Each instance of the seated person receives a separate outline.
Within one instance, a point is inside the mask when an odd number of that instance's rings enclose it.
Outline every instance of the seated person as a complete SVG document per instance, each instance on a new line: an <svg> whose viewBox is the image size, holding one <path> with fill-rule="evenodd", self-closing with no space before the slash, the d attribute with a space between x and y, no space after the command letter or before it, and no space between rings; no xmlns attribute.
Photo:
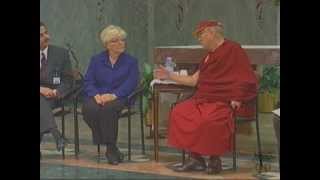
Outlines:
<svg viewBox="0 0 320 180"><path fill-rule="evenodd" d="M67 74L70 74L71 70L71 63L69 58L68 51L62 48L53 45L49 45L50 38L47 27L44 23L40 22L40 144L44 134L50 132L53 136L55 138L57 150L60 151L65 145L66 141L57 128L56 121L55 123L52 109L57 105L57 100L63 96L67 92L71 89L71 77Z"/></svg>
<svg viewBox="0 0 320 180"><path fill-rule="evenodd" d="M119 115L126 102L126 97L130 95L137 87L139 80L138 60L125 52L125 41L127 34L123 29L117 26L110 25L103 30L100 35L101 40L104 46L105 50L92 57L84 79L84 84L85 100L83 106L83 112L84 120L92 130L93 139L93 143L96 144L106 145L107 149L105 154L110 164L116 165L123 160L123 155L116 146L118 133L118 123Z"/></svg>
<svg viewBox="0 0 320 180"><path fill-rule="evenodd" d="M166 79L175 81L179 84L196 87L195 92L191 98L177 104L170 113L169 120L168 144L173 147L188 151L191 156L191 160L180 167L175 168L174 171L180 171L207 170L208 174L218 173L222 170L222 166L220 156L232 150L232 146L234 129L234 121L235 113L256 97L257 93L257 79L251 67L248 57L245 52L238 43L232 41L224 38L223 33L223 27L221 23L216 21L204 21L199 23L194 34L197 38L204 49L208 50L207 54L202 60L197 70L193 75L187 76L180 76L168 71L162 66L154 71L154 76L158 79ZM205 155L210 157L207 167L204 157ZM240 112L249 112L243 110Z"/></svg>

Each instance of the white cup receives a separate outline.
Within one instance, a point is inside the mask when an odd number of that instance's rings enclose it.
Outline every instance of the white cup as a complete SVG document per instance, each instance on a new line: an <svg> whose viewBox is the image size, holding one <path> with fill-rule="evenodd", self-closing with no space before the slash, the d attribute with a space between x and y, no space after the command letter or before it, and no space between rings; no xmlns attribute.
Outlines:
<svg viewBox="0 0 320 180"><path fill-rule="evenodd" d="M188 71L185 69L181 69L180 71L180 75L183 76L187 76L188 75Z"/></svg>

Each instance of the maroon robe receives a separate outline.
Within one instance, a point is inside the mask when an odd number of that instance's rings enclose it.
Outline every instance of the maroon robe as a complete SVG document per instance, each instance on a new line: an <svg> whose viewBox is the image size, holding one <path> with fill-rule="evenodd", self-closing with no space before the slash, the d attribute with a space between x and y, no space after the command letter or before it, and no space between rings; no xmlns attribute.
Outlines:
<svg viewBox="0 0 320 180"><path fill-rule="evenodd" d="M218 47L214 52L209 52L207 56L203 59L199 66L200 71L195 93L193 97L183 102L176 105L170 113L169 122L169 130L168 145L176 148L198 153L204 155L215 155L220 156L232 150L232 141L234 130L234 123L233 118L236 116L251 116L254 109L250 105L257 94L257 80L250 64L249 58L239 44L226 39L223 44ZM241 108L236 112L232 110L230 104L231 100L243 102Z"/></svg>

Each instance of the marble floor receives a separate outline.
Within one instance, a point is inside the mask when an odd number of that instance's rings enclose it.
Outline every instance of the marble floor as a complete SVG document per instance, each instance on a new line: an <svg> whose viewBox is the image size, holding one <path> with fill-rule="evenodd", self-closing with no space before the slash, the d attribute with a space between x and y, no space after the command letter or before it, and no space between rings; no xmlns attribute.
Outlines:
<svg viewBox="0 0 320 180"><path fill-rule="evenodd" d="M67 115L66 126L66 136L70 142L66 149L66 158L62 160L61 152L57 152L51 135L46 135L40 147L42 154L42 158L40 161L40 175L41 179L280 179L279 174L278 160L276 150L276 143L273 130L271 118L270 114L262 114L260 122L262 127L261 132L264 160L265 167L258 174L257 165L257 160L255 156L255 131L249 135L238 135L237 141L239 145L238 171L232 171L232 160L230 155L223 156L223 172L217 175L208 175L204 172L177 173L168 168L169 165L180 162L181 158L180 152L166 146L166 139L160 140L160 161L156 163L153 159L153 140L147 138L149 130L146 126L145 132L146 154L141 155L139 121L133 121L132 126L133 130L132 139L132 161L128 162L127 158L123 163L116 166L109 165L104 157L104 147L101 148L101 154L100 159L97 155L97 150L96 146L92 145L90 129L85 124L80 117L79 123L80 129L80 154L77 160L74 155L73 134L73 119L71 115ZM120 120L119 131L118 145L121 151L126 155L127 153L127 127L126 120ZM56 120L59 127L60 125L59 119Z"/></svg>

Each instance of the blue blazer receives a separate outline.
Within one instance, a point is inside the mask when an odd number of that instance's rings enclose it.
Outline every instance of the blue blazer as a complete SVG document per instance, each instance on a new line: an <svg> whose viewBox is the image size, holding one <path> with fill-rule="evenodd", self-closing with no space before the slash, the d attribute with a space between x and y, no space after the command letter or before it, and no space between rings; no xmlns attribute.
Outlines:
<svg viewBox="0 0 320 180"><path fill-rule="evenodd" d="M86 99L93 97L98 94L103 94L107 93L114 94L118 97L118 99L124 102L126 97L130 95L136 88L139 82L139 68L137 59L133 57L126 53L122 53L116 63L112 65L109 59L109 55L107 51L102 52L93 56L90 61L87 71L84 78L84 91Z"/></svg>

